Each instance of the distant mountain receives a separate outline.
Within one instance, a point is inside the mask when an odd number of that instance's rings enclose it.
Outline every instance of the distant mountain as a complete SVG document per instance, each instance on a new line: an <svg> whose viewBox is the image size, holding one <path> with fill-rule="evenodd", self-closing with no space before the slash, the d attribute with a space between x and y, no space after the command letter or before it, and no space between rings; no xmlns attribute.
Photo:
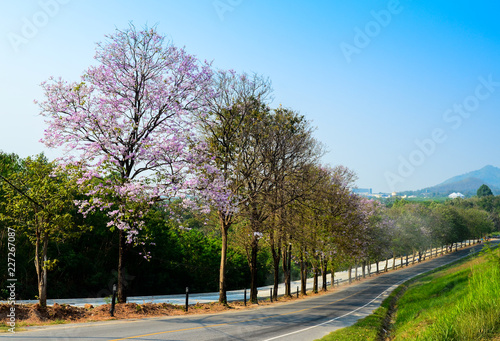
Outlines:
<svg viewBox="0 0 500 341"><path fill-rule="evenodd" d="M435 186L416 191L407 191L400 194L435 197L438 196L446 196L454 192L459 192L467 196L472 196L476 195L478 189L482 184L486 184L492 190L493 194L498 195L500 194L500 168L489 165L478 170L466 173L466 174L455 176Z"/></svg>
<svg viewBox="0 0 500 341"><path fill-rule="evenodd" d="M441 185L455 183L468 179L472 179L473 178L478 179L489 185L487 186L491 185L495 187L500 188L500 168L495 167L490 165L488 165L478 170L474 171L461 175L453 177L447 180L440 184Z"/></svg>

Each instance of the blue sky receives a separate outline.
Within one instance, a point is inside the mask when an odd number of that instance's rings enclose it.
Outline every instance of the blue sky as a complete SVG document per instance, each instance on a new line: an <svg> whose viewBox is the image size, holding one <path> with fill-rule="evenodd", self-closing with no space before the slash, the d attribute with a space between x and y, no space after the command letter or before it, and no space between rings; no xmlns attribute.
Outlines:
<svg viewBox="0 0 500 341"><path fill-rule="evenodd" d="M317 127L316 136L328 149L323 162L333 165L345 165L358 173L358 187L370 187L377 191L418 189L439 183L450 177L489 165L500 166L500 61L500 23L498 16L500 5L492 1L418 1L402 0L359 2L334 0L326 1L212 0L172 1L23 0L4 3L0 15L0 70L2 78L0 85L1 128L0 150L16 153L24 157L44 151L51 158L58 157L58 151L48 150L39 142L45 126L33 99L43 99L39 84L51 76L61 76L68 80L76 80L93 61L95 44L117 28L126 28L131 20L136 26L153 25L171 41L201 59L212 60L215 67L264 74L272 79L275 99L272 105L292 108L304 115Z"/></svg>

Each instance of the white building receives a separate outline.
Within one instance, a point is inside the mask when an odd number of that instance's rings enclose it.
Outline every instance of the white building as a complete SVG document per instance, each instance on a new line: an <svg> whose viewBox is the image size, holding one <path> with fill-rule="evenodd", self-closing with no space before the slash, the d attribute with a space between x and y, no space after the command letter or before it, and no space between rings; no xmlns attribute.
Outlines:
<svg viewBox="0 0 500 341"><path fill-rule="evenodd" d="M465 198L465 196L463 194L459 193L453 193L448 196L448 197L452 199L459 198Z"/></svg>

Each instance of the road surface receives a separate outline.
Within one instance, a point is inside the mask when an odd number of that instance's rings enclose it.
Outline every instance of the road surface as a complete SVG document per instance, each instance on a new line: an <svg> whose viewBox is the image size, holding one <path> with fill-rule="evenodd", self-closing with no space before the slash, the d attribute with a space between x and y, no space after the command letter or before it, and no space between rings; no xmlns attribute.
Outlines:
<svg viewBox="0 0 500 341"><path fill-rule="evenodd" d="M314 340L323 336L334 330L350 325L360 318L368 315L400 284L413 277L454 261L480 249L481 244L473 247L464 249L396 271L389 272L351 285L342 287L332 293L297 301L241 311L210 315L195 315L179 317L167 317L114 321L32 328L26 331L0 335L0 339L31 341L36 340L78 341L101 340L111 341L126 340L150 341L155 340L243 340L248 341L257 340L261 341L282 340L292 341Z"/></svg>

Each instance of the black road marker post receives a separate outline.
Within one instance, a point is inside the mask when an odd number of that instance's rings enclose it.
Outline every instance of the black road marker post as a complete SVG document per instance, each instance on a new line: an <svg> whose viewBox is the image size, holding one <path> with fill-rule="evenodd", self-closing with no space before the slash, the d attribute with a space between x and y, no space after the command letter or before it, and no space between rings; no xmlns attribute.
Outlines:
<svg viewBox="0 0 500 341"><path fill-rule="evenodd" d="M244 304L246 307L247 303L247 290L245 287L244 292Z"/></svg>
<svg viewBox="0 0 500 341"><path fill-rule="evenodd" d="M186 313L188 310L189 294L189 289L190 288L186 287L186 294L185 309Z"/></svg>

